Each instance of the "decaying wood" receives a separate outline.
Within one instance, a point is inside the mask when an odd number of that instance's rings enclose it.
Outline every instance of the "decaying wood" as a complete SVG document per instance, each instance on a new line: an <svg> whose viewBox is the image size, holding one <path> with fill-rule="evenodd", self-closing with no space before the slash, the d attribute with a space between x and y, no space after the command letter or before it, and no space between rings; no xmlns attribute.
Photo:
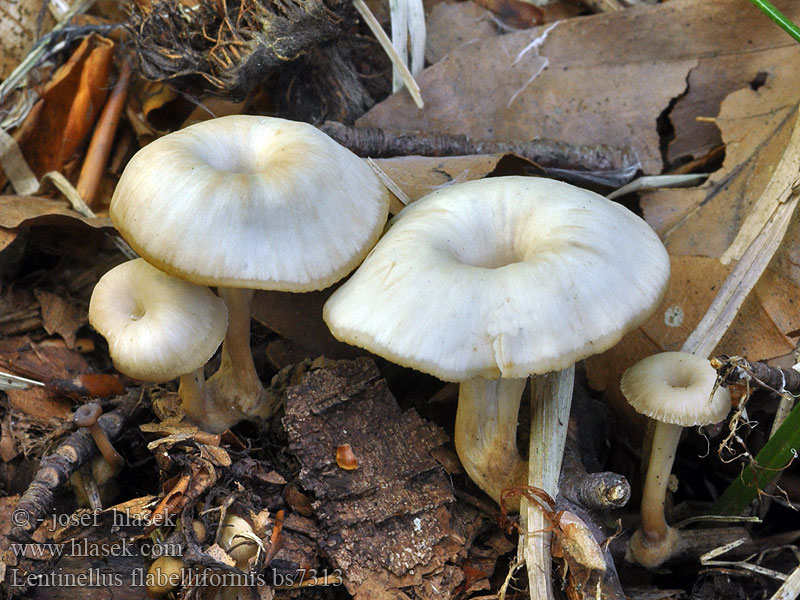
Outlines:
<svg viewBox="0 0 800 600"><path fill-rule="evenodd" d="M91 459L96 454L96 447L90 433L84 428L72 434L58 447L54 453L43 458L41 466L35 477L15 508L15 514L24 515L12 528L9 537L18 541L26 541L43 520L51 513L55 493L68 482L70 476L80 467ZM110 440L116 439L121 433L139 402L140 391L136 389L129 392L116 409L100 417L98 423Z"/></svg>
<svg viewBox="0 0 800 600"><path fill-rule="evenodd" d="M542 167L581 171L615 171L624 170L637 164L637 159L630 149L599 145L577 145L561 141L539 138L526 141L476 141L462 135L451 135L424 131L393 132L376 128L361 128L349 127L329 120L321 126L321 130L356 154L374 158L415 155L430 156L454 156L480 154L512 153L523 157Z"/></svg>
<svg viewBox="0 0 800 600"><path fill-rule="evenodd" d="M402 412L370 359L358 359L354 361L341 361L305 374L300 384L287 388L285 425L289 438L289 447L301 463L299 481L316 496L313 505L320 524L319 545L334 567L342 570L345 585L353 595L364 598L397 597L399 588L411 587L419 597L450 597L460 580L456 566L466 554L479 514L475 507L455 500L448 475L429 452L446 441L444 431L420 418L413 410ZM336 463L336 448L349 443L359 468L344 471Z"/></svg>

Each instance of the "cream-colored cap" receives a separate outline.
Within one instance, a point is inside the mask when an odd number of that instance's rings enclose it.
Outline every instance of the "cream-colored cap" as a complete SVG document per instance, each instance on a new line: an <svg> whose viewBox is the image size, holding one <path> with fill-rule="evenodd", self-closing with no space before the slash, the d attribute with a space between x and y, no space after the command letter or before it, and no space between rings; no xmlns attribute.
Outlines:
<svg viewBox="0 0 800 600"><path fill-rule="evenodd" d="M326 303L323 316L335 337L402 364L450 381L478 378L518 377L562 369L586 357L612 347L626 333L641 324L658 305L669 279L669 257L657 236L645 222L625 208L594 193L563 183L542 178L502 177L454 185L431 194L404 209L355 274Z"/></svg>
<svg viewBox="0 0 800 600"><path fill-rule="evenodd" d="M687 427L717 423L725 418L731 407L730 393L727 388L719 387L714 391L717 374L707 359L692 354L680 352L663 352L642 359L623 374L620 383L621 392L636 411L658 421Z"/></svg>
<svg viewBox="0 0 800 600"><path fill-rule="evenodd" d="M212 293L210 289L164 274L140 258L117 266L106 273L98 282L93 291L89 307L89 322L107 340L113 362L118 371L136 379L154 382L163 382L193 371L204 365L213 355L225 336L227 325L227 311L224 301Z"/></svg>
<svg viewBox="0 0 800 600"><path fill-rule="evenodd" d="M353 270L380 236L388 214L389 193L364 161L309 124L268 117L237 115L208 120L157 139L139 151L127 165L114 192L110 208L111 221L136 252L163 271L200 284L288 291L309 291L326 287Z"/></svg>

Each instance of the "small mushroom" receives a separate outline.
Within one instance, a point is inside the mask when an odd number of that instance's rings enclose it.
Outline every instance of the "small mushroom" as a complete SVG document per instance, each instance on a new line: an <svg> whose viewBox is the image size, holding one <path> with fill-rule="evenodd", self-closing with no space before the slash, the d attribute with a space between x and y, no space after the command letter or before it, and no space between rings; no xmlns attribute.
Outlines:
<svg viewBox="0 0 800 600"><path fill-rule="evenodd" d="M78 408L73 415L73 422L79 427L88 429L96 445L106 462L111 466L114 473L119 473L124 466L124 460L120 454L116 451L105 432L98 423L98 419L102 414L102 409L98 403L87 403Z"/></svg>
<svg viewBox="0 0 800 600"><path fill-rule="evenodd" d="M609 348L648 317L661 300L669 275L669 260L663 245L646 223L625 208L598 195L567 184L541 178L501 177L450 186L431 194L405 208L353 276L332 295L324 307L324 318L335 337L401 364L460 384L455 430L455 447L468 475L497 502L505 488L528 484L556 494L570 405L575 362ZM518 412L527 377L533 374L531 452L528 466L521 460L516 444ZM549 553L544 539L529 562L529 573L549 573ZM531 577L532 585L542 586L537 597L551 597L549 578ZM544 521L526 524L530 531L545 530Z"/></svg>
<svg viewBox="0 0 800 600"><path fill-rule="evenodd" d="M634 533L629 548L631 558L642 566L653 568L663 564L673 552L679 540L679 532L667 524L664 511L668 482L683 427L714 424L724 420L730 409L730 394L726 388L719 387L715 390L716 372L707 359L691 354L679 352L664 352L643 359L624 372L620 382L621 391L633 408L655 421L651 448L641 505L641 528Z"/></svg>
<svg viewBox="0 0 800 600"><path fill-rule="evenodd" d="M249 570L249 561L258 554L259 546L258 539L254 532L252 525L245 519L229 512L220 525L220 530L218 534L218 544L234 561L238 569Z"/></svg>
<svg viewBox="0 0 800 600"><path fill-rule="evenodd" d="M146 582L146 589L148 597L155 599L160 598L182 586L183 572L185 565L182 559L177 557L163 556L156 559L150 566L148 570Z"/></svg>
<svg viewBox="0 0 800 600"><path fill-rule="evenodd" d="M220 370L208 380L209 392L232 403L243 416L262 417L270 413L273 407L257 375L249 344L250 310L254 289L302 292L320 290L339 280L359 264L382 232L388 213L389 193L364 161L309 124L259 116L237 115L209 120L159 138L139 151L127 165L116 188L110 206L110 216L116 228L138 254L166 273L200 284L215 286L228 305L229 325L223 346Z"/></svg>
<svg viewBox="0 0 800 600"><path fill-rule="evenodd" d="M117 370L133 378L158 383L180 377L179 393L184 411L190 419L204 429L213 433L223 431L242 417L239 412L223 403L217 402L206 393L203 366L213 356L223 339L227 324L227 313L224 301L213 294L207 287L196 285L163 273L140 258L117 266L106 273L94 288L89 307L89 322L108 341L111 357Z"/></svg>

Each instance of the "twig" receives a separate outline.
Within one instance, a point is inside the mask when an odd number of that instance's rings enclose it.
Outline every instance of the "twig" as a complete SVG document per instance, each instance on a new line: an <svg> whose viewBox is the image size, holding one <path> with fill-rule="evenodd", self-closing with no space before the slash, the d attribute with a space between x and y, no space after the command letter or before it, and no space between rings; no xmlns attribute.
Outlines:
<svg viewBox="0 0 800 600"><path fill-rule="evenodd" d="M559 492L566 499L587 509L607 511L624 506L630 498L631 490L630 485L624 476L611 472L588 473L581 462L578 447L579 432L575 420L570 420L568 430L559 485Z"/></svg>
<svg viewBox="0 0 800 600"><path fill-rule="evenodd" d="M722 355L711 360L711 365L716 369L723 384L739 384L748 383L779 394L787 393L794 394L800 393L800 372L793 369L783 369L776 367L772 367L763 362L757 361L752 362L742 357Z"/></svg>
<svg viewBox="0 0 800 600"><path fill-rule="evenodd" d="M582 171L608 171L623 170L639 163L630 149L601 145L578 145L542 138L525 141L498 142L492 141L476 141L462 135L452 135L424 132L395 132L372 128L355 128L327 120L319 129L360 156L369 156L373 158L414 155L429 156L458 156L480 154L512 153L524 157L542 168L555 168Z"/></svg>
<svg viewBox="0 0 800 600"><path fill-rule="evenodd" d="M132 69L130 62L126 60L123 64L118 80L102 111L96 126L84 160L76 188L80 196L90 208L94 208L94 199L106 165L121 114L124 107Z"/></svg>

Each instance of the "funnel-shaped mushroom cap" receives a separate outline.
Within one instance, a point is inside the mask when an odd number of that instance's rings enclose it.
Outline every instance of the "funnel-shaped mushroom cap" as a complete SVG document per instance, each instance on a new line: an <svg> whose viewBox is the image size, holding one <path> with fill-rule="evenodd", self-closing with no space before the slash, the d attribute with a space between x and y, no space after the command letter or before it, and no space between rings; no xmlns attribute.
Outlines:
<svg viewBox="0 0 800 600"><path fill-rule="evenodd" d="M647 318L661 300L669 277L669 260L662 243L646 223L625 208L598 195L567 184L540 178L504 177L459 184L437 191L404 209L355 274L325 304L324 317L335 337L446 380L459 381L474 378L518 377L562 369L587 356L604 351Z"/></svg>
<svg viewBox="0 0 800 600"><path fill-rule="evenodd" d="M696 355L680 352L665 352L646 357L624 372L620 382L621 391L632 407L638 412L658 421L685 427L718 423L725 418L731 407L730 392L725 388L719 386L711 397L718 375L708 360Z"/></svg>
<svg viewBox="0 0 800 600"><path fill-rule="evenodd" d="M110 212L113 223L136 252L163 271L199 284L299 292L321 289L340 279L357 265L379 237L388 214L388 192L367 164L311 125L274 118L241 115L224 117L200 123L155 140L137 153L127 165L113 195Z"/></svg>
<svg viewBox="0 0 800 600"><path fill-rule="evenodd" d="M193 284L162 273L141 258L121 264L109 271L99 280L93 291L89 307L89 320L93 327L108 341L110 354L117 370L133 378L154 382L163 382L193 371L204 365L212 356L224 338L227 327L227 312L224 301L215 295L206 287Z"/></svg>

